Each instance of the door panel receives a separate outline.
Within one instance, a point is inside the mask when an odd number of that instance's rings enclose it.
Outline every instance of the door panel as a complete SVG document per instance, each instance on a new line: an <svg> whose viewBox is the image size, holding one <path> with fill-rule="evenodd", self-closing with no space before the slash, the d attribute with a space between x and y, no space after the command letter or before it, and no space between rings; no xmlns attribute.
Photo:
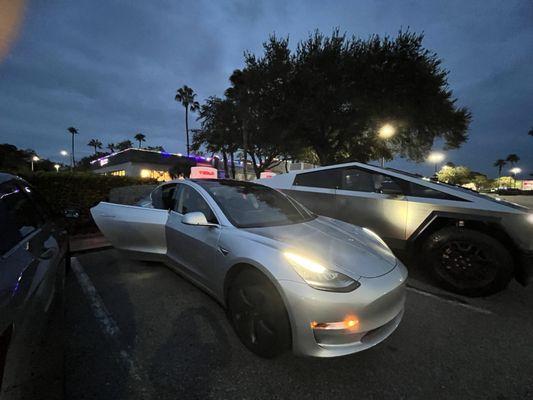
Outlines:
<svg viewBox="0 0 533 400"><path fill-rule="evenodd" d="M168 210L116 204L101 202L95 207L91 209L91 213L98 227L109 241L118 249L157 254L167 254L165 227L169 214Z"/></svg>
<svg viewBox="0 0 533 400"><path fill-rule="evenodd" d="M358 167L345 167L341 173L341 185L338 191L336 204L342 219L354 224L370 228L379 235L392 247L400 247L404 244L407 215L407 204L403 182L382 173Z"/></svg>
<svg viewBox="0 0 533 400"><path fill-rule="evenodd" d="M344 221L371 229L380 236L392 247L401 247L405 238L405 233L407 217L408 203L403 196L385 195L386 194L349 191L345 190L337 190L336 199L337 218Z"/></svg>
<svg viewBox="0 0 533 400"><path fill-rule="evenodd" d="M209 286L209 282L213 281L213 272L214 264L220 233L220 228L216 227L185 225L182 222L183 215L171 210L167 223L166 232L168 243L168 256L175 262L184 267L198 279L203 283Z"/></svg>

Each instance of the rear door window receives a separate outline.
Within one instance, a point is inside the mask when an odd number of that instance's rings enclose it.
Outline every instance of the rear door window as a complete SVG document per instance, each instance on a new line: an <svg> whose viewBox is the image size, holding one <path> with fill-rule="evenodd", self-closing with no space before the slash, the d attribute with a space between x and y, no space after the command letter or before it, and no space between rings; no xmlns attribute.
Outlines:
<svg viewBox="0 0 533 400"><path fill-rule="evenodd" d="M396 195L401 195L405 193L402 181L396 178L373 171L356 168L347 168L342 171L342 178L341 189L344 190L366 192Z"/></svg>
<svg viewBox="0 0 533 400"><path fill-rule="evenodd" d="M424 198L439 199L444 200L463 201L467 201L457 197L434 189L421 185L409 181L410 186L409 191L410 196Z"/></svg>
<svg viewBox="0 0 533 400"><path fill-rule="evenodd" d="M340 187L341 175L340 169L329 169L325 170L310 172L301 173L297 174L292 185L297 186L301 186L319 188L336 189Z"/></svg>

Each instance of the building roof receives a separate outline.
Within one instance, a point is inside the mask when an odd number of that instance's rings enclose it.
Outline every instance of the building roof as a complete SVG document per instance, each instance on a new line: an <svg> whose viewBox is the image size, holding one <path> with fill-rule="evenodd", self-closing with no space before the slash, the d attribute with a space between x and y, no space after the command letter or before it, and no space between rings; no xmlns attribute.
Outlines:
<svg viewBox="0 0 533 400"><path fill-rule="evenodd" d="M188 159L196 163L209 163L204 157L194 156L187 157L180 154L170 153L162 151L158 151L141 149L130 148L128 149L107 155L92 161L91 162L91 166L95 169L129 162L138 163L142 163L157 164L167 166L173 166L180 162L184 162Z"/></svg>

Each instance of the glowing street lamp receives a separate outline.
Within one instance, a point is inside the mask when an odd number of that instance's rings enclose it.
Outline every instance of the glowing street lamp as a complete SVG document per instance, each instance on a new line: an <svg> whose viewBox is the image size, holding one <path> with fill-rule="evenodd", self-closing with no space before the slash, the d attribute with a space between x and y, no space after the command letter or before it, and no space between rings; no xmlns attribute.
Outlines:
<svg viewBox="0 0 533 400"><path fill-rule="evenodd" d="M437 173L437 170L438 164L442 162L445 158L445 157L444 153L438 152L431 152L428 157L427 160L429 162L434 164L435 166L435 173Z"/></svg>
<svg viewBox="0 0 533 400"><path fill-rule="evenodd" d="M513 186L515 189L516 185L516 175L522 172L521 168L515 167L510 170L510 171L513 175Z"/></svg>
<svg viewBox="0 0 533 400"><path fill-rule="evenodd" d="M55 164L54 167L55 168L57 173L59 172L60 166L59 164Z"/></svg>
<svg viewBox="0 0 533 400"><path fill-rule="evenodd" d="M68 152L65 150L61 150L60 153L62 156L68 156Z"/></svg>
<svg viewBox="0 0 533 400"><path fill-rule="evenodd" d="M391 124L387 123L382 126L381 127L378 132L378 136L382 139L389 139L395 135L396 133L396 128Z"/></svg>
<svg viewBox="0 0 533 400"><path fill-rule="evenodd" d="M383 125L382 125L378 131L378 136L380 139L387 140L393 137L396 133L396 129L392 124L388 123L387 123ZM381 162L381 167L384 167L385 159L386 158L382 157ZM386 147L386 142L385 145Z"/></svg>
<svg viewBox="0 0 533 400"><path fill-rule="evenodd" d="M37 162L41 159L38 156L34 155L31 159L31 170L33 173L34 169L34 162Z"/></svg>

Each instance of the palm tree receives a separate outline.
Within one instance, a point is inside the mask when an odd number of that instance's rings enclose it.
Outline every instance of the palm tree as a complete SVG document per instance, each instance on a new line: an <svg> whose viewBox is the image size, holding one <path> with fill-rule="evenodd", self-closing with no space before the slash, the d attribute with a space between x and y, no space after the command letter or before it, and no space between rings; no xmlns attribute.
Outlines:
<svg viewBox="0 0 533 400"><path fill-rule="evenodd" d="M501 175L502 170L505 165L506 165L506 161L502 159L498 159L494 164L495 167L498 167L498 177L502 176Z"/></svg>
<svg viewBox="0 0 533 400"><path fill-rule="evenodd" d="M502 159L498 159L493 165L496 167L498 167L498 186L500 183L501 173L503 168L506 164L506 161Z"/></svg>
<svg viewBox="0 0 533 400"><path fill-rule="evenodd" d="M95 156L97 154L97 150L102 148L102 143L97 139L92 139L87 143L87 146L94 147Z"/></svg>
<svg viewBox="0 0 533 400"><path fill-rule="evenodd" d="M145 135L141 133L137 133L134 137L134 139L138 141L139 145L139 150L141 147L141 142L145 142L146 141L146 137Z"/></svg>
<svg viewBox="0 0 533 400"><path fill-rule="evenodd" d="M71 144L71 168L72 170L75 166L74 147L74 135L79 134L78 130L74 127L70 126L72 127L67 128L67 130L71 135L72 139Z"/></svg>
<svg viewBox="0 0 533 400"><path fill-rule="evenodd" d="M511 154L507 156L506 161L508 161L512 166L520 160L520 158L515 154Z"/></svg>
<svg viewBox="0 0 533 400"><path fill-rule="evenodd" d="M193 112L197 111L200 107L199 103L194 100L196 96L192 88L185 85L176 91L175 100L183 105L185 109L185 120L186 134L187 152L187 156L189 156L190 149L189 140L188 115L189 111Z"/></svg>
<svg viewBox="0 0 533 400"><path fill-rule="evenodd" d="M113 143L108 143L106 147L109 151L110 150L111 153L114 153L115 148L115 144Z"/></svg>

